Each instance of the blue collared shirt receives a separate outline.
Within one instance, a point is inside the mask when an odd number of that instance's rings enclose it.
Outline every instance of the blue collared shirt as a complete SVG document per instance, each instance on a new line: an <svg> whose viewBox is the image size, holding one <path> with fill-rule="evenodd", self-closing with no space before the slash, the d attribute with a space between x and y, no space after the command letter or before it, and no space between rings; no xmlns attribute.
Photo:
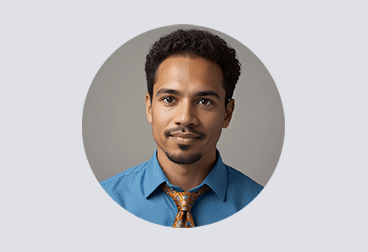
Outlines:
<svg viewBox="0 0 368 252"><path fill-rule="evenodd" d="M122 172L110 178L100 182L105 191L121 206L133 214L145 220L158 224L171 227L178 210L172 198L158 186L165 182L169 187L179 192L184 192L181 188L170 183L160 166L157 159L157 149L149 161ZM218 150L217 153L217 162L211 171L200 185L188 191L191 192L196 192L205 184L211 188L197 198L192 207L191 212L196 226L200 226L210 224L226 218L232 215L247 205L259 194L263 187L242 173L223 163Z"/></svg>

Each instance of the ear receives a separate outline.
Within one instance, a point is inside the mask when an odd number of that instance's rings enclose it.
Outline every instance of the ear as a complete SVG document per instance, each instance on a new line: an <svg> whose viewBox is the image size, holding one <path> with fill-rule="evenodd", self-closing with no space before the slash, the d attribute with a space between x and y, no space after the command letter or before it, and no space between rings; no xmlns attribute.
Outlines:
<svg viewBox="0 0 368 252"><path fill-rule="evenodd" d="M147 119L150 124L152 124L152 106L150 96L148 92L147 91L145 98L146 111Z"/></svg>
<svg viewBox="0 0 368 252"><path fill-rule="evenodd" d="M235 100L233 99L231 99L227 104L225 111L225 116L222 128L227 128L229 125L230 121L232 117L233 112L235 107Z"/></svg>

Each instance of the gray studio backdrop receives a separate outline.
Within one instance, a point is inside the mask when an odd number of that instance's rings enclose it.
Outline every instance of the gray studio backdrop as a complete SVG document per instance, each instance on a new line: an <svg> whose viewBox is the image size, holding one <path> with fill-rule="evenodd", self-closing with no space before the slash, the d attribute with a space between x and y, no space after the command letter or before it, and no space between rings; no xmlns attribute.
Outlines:
<svg viewBox="0 0 368 252"><path fill-rule="evenodd" d="M235 104L235 111L229 127L223 131L217 146L225 163L242 172L260 184L265 186L274 172L281 153L284 137L284 116L281 100L276 86L269 72L260 60L246 47L235 39L215 30L197 26L187 25L173 25L151 30L132 39L123 45L110 56L102 66L96 75L87 94L83 114L83 139L86 154L91 167L99 182L127 169L149 160L157 147L152 136L151 127L146 118L144 101L147 90L144 70L145 58L151 45L161 36L180 28L196 28L206 30L218 35L227 41L237 52L238 58L242 65L242 73L236 86L234 94Z"/></svg>

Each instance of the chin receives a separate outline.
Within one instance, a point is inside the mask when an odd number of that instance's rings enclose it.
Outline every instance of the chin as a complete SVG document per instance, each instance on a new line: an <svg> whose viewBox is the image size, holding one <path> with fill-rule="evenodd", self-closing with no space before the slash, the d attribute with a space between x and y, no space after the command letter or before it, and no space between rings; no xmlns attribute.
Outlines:
<svg viewBox="0 0 368 252"><path fill-rule="evenodd" d="M180 149L179 153L175 153L168 151L165 150L160 147L162 151L163 151L169 160L177 164L192 164L198 161L202 158L203 154L204 153L200 152L191 153L187 151L191 146L189 145L179 145L179 149Z"/></svg>
<svg viewBox="0 0 368 252"><path fill-rule="evenodd" d="M202 158L203 154L202 153L198 153L193 155L172 155L168 153L165 153L168 158L173 162L177 164L185 164L187 165L192 164L198 161Z"/></svg>
<svg viewBox="0 0 368 252"><path fill-rule="evenodd" d="M183 145L179 144L178 146L180 150L185 151L186 151L192 146L190 145Z"/></svg>

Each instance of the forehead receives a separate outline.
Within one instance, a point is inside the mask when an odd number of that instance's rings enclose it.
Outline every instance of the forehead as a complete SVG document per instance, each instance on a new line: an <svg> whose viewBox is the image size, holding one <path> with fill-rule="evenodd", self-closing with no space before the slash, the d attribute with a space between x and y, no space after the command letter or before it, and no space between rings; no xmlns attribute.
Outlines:
<svg viewBox="0 0 368 252"><path fill-rule="evenodd" d="M224 96L225 96L225 91L223 87L223 74L220 66L216 63L201 57L197 57L181 55L172 56L164 60L160 65L156 73L155 83L153 87L154 93L163 88L167 88L176 89L187 93L196 92L203 90L213 90Z"/></svg>

